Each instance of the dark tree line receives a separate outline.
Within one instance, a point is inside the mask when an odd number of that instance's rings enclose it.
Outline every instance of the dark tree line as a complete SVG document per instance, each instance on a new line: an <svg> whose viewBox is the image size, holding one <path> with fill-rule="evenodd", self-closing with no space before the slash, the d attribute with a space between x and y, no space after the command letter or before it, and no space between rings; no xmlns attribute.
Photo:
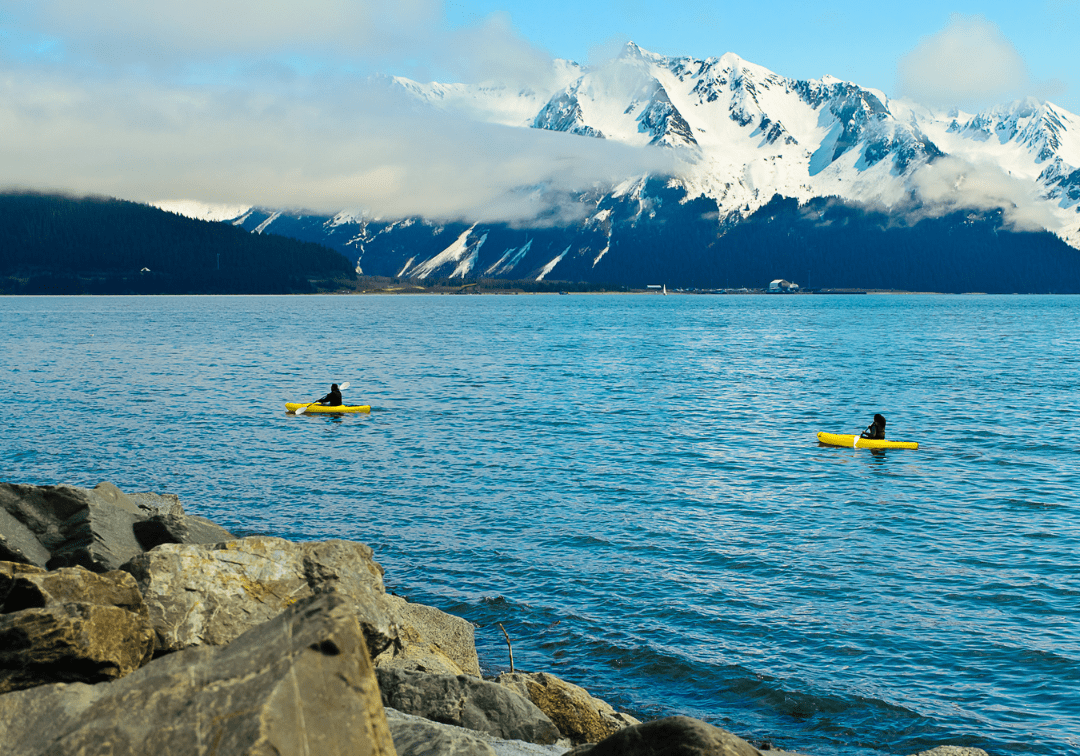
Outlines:
<svg viewBox="0 0 1080 756"><path fill-rule="evenodd" d="M500 223L474 225L463 222L434 223L417 217L406 222L372 221L362 224L328 224L317 216L280 217L269 227L273 232L310 240L318 238L349 256L358 257L365 275L392 276L409 271L464 238L477 254L472 275L534 280L545 270L545 279L637 288L652 284L701 289L734 288L760 289L779 277L794 282L804 289L851 288L918 291L1012 293L1080 293L1080 252L1047 231L1021 231L1011 227L1002 211L962 211L922 219L914 212L881 212L836 198L817 198L801 206L794 200L778 196L746 218L719 219L715 202L702 196L688 201L684 190L658 178L649 180L640 194L610 195L581 202L590 215L604 213L606 220L530 227ZM453 259L428 278L450 275L459 263ZM254 213L247 222L253 227L268 216ZM511 268L500 263L507 258L518 262Z"/></svg>
<svg viewBox="0 0 1080 756"><path fill-rule="evenodd" d="M319 245L278 236L254 234L228 224L199 221L136 203L104 198L73 198L55 195L0 193L0 291L7 293L103 294L280 293L307 292L339 286L355 279L352 263L338 252Z"/></svg>

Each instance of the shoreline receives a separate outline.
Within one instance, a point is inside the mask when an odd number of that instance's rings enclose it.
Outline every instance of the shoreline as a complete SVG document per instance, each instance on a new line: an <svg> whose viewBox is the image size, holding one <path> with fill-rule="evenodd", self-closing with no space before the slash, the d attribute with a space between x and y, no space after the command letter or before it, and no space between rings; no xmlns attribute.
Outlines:
<svg viewBox="0 0 1080 756"><path fill-rule="evenodd" d="M91 647L65 650L65 661L57 665L48 636L30 637L37 646L0 656L0 745L16 730L22 744L50 737L12 724L27 706L79 706L67 700L70 691L106 701L114 689L126 695L169 674L184 678L211 653L214 668L231 669L268 644L283 643L282 637L324 637L305 646L278 651L312 674L310 649L345 666L365 695L357 699L357 712L383 740L392 735L399 756L436 752L399 746L399 741L427 748L448 738L471 742L478 730L500 741L495 751L514 756L536 753L587 755L591 744L614 738L704 738L724 749L704 753L797 756L797 752L753 745L703 721L677 716L644 722L620 713L582 689L545 673L519 673L512 669L489 680L482 677L470 622L386 593L376 554L362 543L335 540L297 543L266 535L237 538L208 519L187 514L175 494L125 493L105 482L92 489L0 483L0 638L14 627L39 627L43 615L62 628L78 626ZM439 691L449 685L483 702L484 716L446 722ZM937 756L987 756L979 749L949 746L919 753ZM72 671L72 658L96 659L93 673L85 680ZM177 682L179 702L209 693ZM85 513L74 530L54 527L80 511ZM270 677L281 662L270 658L257 674ZM12 749L14 756L35 756L39 751ZM382 709L402 711L411 717L386 716ZM339 659L345 647L358 648L349 659ZM81 730L74 726L63 737L79 739ZM232 674L247 680L253 673L238 668ZM299 700L289 705L306 709L314 703ZM317 720L324 712L312 710L305 715ZM463 733L440 730L455 724ZM96 632L109 642L94 644ZM523 739L536 745L512 746ZM41 598L11 598L32 593ZM85 618L100 615L96 625Z"/></svg>

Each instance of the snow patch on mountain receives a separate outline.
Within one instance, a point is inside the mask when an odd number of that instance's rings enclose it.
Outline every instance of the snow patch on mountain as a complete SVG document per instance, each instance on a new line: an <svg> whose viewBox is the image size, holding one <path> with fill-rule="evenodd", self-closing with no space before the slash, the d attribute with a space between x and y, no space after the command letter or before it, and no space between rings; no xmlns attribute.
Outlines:
<svg viewBox="0 0 1080 756"><path fill-rule="evenodd" d="M419 279L423 279L435 272L442 266L452 262L457 264L449 278L459 277L464 278L471 272L477 261L479 252L489 234L484 233L479 239L471 240L471 235L477 226L473 225L458 236L452 244L435 256L411 269L408 263L398 276L407 276Z"/></svg>
<svg viewBox="0 0 1080 756"><path fill-rule="evenodd" d="M572 245L568 245L560 254L543 266L535 280L539 282L543 280L556 266L560 262L564 259L569 252Z"/></svg>
<svg viewBox="0 0 1080 756"><path fill-rule="evenodd" d="M251 208L247 205L209 203L192 200L164 200L150 203L150 205L169 212L190 218L216 222L233 220L247 213Z"/></svg>
<svg viewBox="0 0 1080 756"><path fill-rule="evenodd" d="M531 238L521 247L508 248L504 253L497 261L484 271L484 275L503 276L513 270L516 266L530 251L532 244Z"/></svg>

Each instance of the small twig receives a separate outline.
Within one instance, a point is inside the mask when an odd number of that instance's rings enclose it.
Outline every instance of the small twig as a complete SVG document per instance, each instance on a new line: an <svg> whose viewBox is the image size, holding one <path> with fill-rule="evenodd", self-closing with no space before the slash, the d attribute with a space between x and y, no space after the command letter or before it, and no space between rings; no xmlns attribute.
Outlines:
<svg viewBox="0 0 1080 756"><path fill-rule="evenodd" d="M513 673L514 671L514 665L513 654L510 640L508 635L502 623L498 623L498 625L502 631L506 640L507 645L509 654L510 664L510 672Z"/></svg>

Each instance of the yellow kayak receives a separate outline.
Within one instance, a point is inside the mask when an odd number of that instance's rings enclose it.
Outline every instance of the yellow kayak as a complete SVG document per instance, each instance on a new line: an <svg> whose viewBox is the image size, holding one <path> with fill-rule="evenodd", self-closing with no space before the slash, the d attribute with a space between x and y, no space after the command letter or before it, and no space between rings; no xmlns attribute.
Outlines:
<svg viewBox="0 0 1080 756"><path fill-rule="evenodd" d="M881 439L868 439L855 435L820 432L816 435L819 442L826 445L862 449L884 449L888 448L911 449L918 449L918 442L893 441Z"/></svg>
<svg viewBox="0 0 1080 756"><path fill-rule="evenodd" d="M303 414L336 413L370 413L370 405L351 406L343 405L322 405L315 403L286 403L286 408L288 412L294 412L301 407L306 408Z"/></svg>

